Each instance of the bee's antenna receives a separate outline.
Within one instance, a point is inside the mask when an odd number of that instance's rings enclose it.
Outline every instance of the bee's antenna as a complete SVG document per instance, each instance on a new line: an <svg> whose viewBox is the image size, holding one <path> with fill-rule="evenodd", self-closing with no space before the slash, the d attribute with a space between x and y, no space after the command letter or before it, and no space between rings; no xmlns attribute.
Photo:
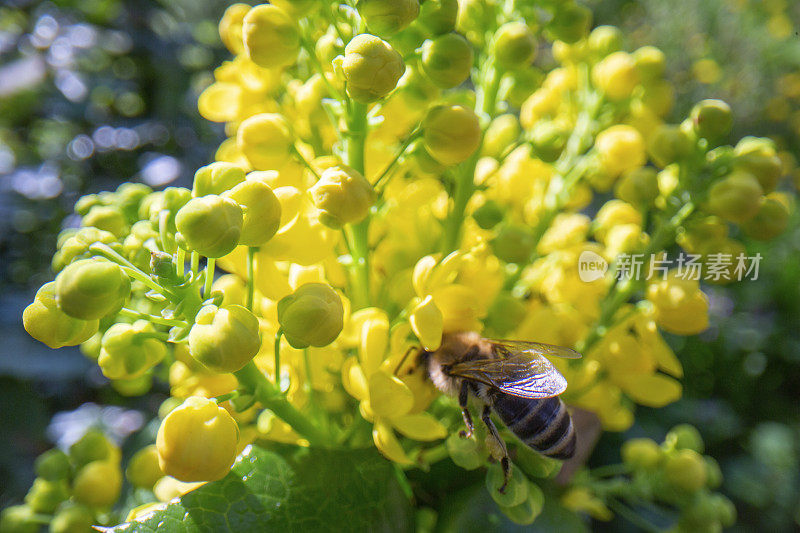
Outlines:
<svg viewBox="0 0 800 533"><path fill-rule="evenodd" d="M395 369L393 373L393 375L397 375L398 372L405 362L409 355L411 353L416 350L418 348L414 346L410 346Z"/></svg>

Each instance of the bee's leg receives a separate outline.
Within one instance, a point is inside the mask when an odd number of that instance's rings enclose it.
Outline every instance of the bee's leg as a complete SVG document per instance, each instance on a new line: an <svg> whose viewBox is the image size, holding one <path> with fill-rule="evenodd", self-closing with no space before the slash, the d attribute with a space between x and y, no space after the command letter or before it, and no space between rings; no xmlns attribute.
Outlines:
<svg viewBox="0 0 800 533"><path fill-rule="evenodd" d="M504 441L499 435L498 431L491 418L491 410L489 406L485 405L482 412L481 419L487 427L491 435L496 441L502 453L501 463L504 479L503 485L499 489L499 493L504 493L505 489L510 478L510 463L506 446Z"/></svg>
<svg viewBox="0 0 800 533"><path fill-rule="evenodd" d="M468 438L472 436L474 430L474 426L468 406L469 389L467 381L462 381L462 382L459 394L459 404L462 410L462 414L467 430L463 430L459 433L462 438Z"/></svg>

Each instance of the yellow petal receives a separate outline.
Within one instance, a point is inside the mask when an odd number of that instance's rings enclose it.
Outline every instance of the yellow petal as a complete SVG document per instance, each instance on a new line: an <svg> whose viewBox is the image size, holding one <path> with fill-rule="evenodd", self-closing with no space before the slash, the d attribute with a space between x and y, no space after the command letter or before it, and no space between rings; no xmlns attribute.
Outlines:
<svg viewBox="0 0 800 533"><path fill-rule="evenodd" d="M361 339L359 350L360 359L365 375L369 377L377 371L387 352L389 340L389 323L387 319L383 317L367 319L362 326Z"/></svg>
<svg viewBox="0 0 800 533"><path fill-rule="evenodd" d="M292 292L286 274L280 271L272 258L264 253L260 252L255 255L255 265L254 280L256 288L262 295L274 301L278 301Z"/></svg>
<svg viewBox="0 0 800 533"><path fill-rule="evenodd" d="M321 265L302 266L293 263L290 268L288 279L289 284L292 290L297 290L297 288L307 283L321 283L325 282L324 270Z"/></svg>
<svg viewBox="0 0 800 533"><path fill-rule="evenodd" d="M430 292L429 289L428 281L436 265L436 260L434 256L428 255L419 260L415 265L412 278L412 283L416 293L418 296L423 297Z"/></svg>
<svg viewBox="0 0 800 533"><path fill-rule="evenodd" d="M216 122L227 122L235 120L240 111L241 89L238 85L232 83L216 82L204 90L201 94L198 100L198 108L201 115L208 120Z"/></svg>
<svg viewBox="0 0 800 533"><path fill-rule="evenodd" d="M667 376L659 374L652 375L639 375L630 376L625 383L620 385L624 392L637 403L651 407L662 407L679 399L682 393L682 388L679 382Z"/></svg>
<svg viewBox="0 0 800 533"><path fill-rule="evenodd" d="M457 251L450 254L441 261L428 280L428 289L433 289L453 282L463 262L463 254Z"/></svg>
<svg viewBox="0 0 800 533"><path fill-rule="evenodd" d="M412 462L406 454L391 428L386 422L378 420L373 429L373 439L376 446L381 453L389 459L399 464L406 465L412 464Z"/></svg>
<svg viewBox="0 0 800 533"><path fill-rule="evenodd" d="M409 412L414 403L414 397L412 391L400 380L383 372L376 372L370 377L368 382L370 406L375 414L383 417L400 416Z"/></svg>
<svg viewBox="0 0 800 533"><path fill-rule="evenodd" d="M391 421L396 430L405 436L420 441L430 441L445 438L447 435L447 429L438 420L428 413L418 413L420 414L406 415L392 418Z"/></svg>
<svg viewBox="0 0 800 533"><path fill-rule="evenodd" d="M367 380L355 357L350 357L343 362L342 369L342 382L345 389L350 395L360 400L365 400L369 398L369 388L367 384Z"/></svg>
<svg viewBox="0 0 800 533"><path fill-rule="evenodd" d="M412 329L426 350L431 351L438 349L441 343L444 321L442 313L433 301L433 299L430 295L416 306L410 317L410 322Z"/></svg>

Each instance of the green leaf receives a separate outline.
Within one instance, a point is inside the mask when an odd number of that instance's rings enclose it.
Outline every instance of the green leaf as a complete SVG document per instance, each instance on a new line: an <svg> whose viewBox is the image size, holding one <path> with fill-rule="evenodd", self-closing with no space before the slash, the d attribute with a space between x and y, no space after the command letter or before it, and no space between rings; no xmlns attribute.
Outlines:
<svg viewBox="0 0 800 533"><path fill-rule="evenodd" d="M374 531L397 532L412 531L411 503L403 496L392 465L374 450L323 450L281 445L270 451L257 446L250 446L238 457L230 474L219 481L207 484L173 501L163 510L147 515L136 521L105 529L110 532L201 532L234 531L238 533L270 531L289 533L296 531Z"/></svg>

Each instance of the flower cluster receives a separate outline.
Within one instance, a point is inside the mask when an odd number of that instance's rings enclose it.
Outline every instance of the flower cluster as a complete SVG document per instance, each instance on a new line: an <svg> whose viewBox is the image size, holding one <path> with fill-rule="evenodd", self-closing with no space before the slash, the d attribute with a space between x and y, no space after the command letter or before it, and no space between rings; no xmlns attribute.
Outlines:
<svg viewBox="0 0 800 533"><path fill-rule="evenodd" d="M680 398L682 367L660 332L692 336L708 326L708 300L697 283L671 276L650 285L613 275L617 256L636 252L652 258L676 244L702 256L743 249L738 234L768 240L785 229L792 201L779 188L785 169L768 139L745 138L734 147L724 144L732 123L731 110L722 101L701 101L682 124L665 124L675 91L664 78L665 57L652 46L624 52L619 30L604 26L591 30L591 12L573 2L541 2L542 10L521 2L359 0L358 5L278 1L253 7L235 3L224 13L219 33L234 57L220 66L198 102L202 116L225 124L226 136L213 163L198 170L191 189L171 188L157 192L136 184L78 201L83 227L65 232L53 262L57 279L42 288L23 318L29 334L53 347L80 344L122 394L143 394L162 368L172 388L156 443L135 460L185 483L223 478L241 447L257 439L316 446L361 446L370 440L387 458L407 468L447 457L467 469L483 466L495 452L488 443L456 437L460 419L455 401L439 400L414 352L437 350L444 334L461 331L575 347L584 354L580 361L554 361L570 384L563 399L596 415L607 430L625 430L633 424L635 403L658 408ZM528 478L549 476L553 464L516 442L510 445L516 467L505 493L500 494L500 468L490 466L486 485L511 520L529 524L541 512L543 492ZM607 274L589 282L580 279L579 257L589 250L613 265ZM543 46L552 47L553 62L537 56ZM228 273L214 279L217 266Z"/></svg>

